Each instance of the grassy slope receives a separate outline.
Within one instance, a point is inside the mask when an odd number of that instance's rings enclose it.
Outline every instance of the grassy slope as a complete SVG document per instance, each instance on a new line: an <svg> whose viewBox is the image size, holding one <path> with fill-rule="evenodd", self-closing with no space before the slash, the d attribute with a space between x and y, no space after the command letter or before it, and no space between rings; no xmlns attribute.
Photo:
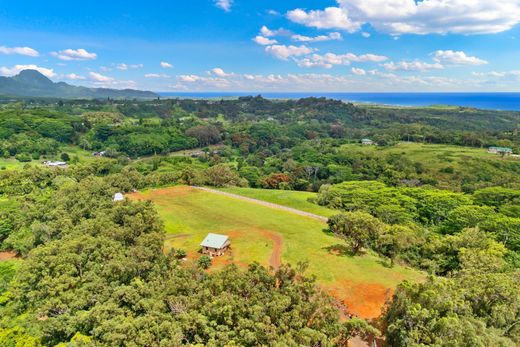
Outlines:
<svg viewBox="0 0 520 347"><path fill-rule="evenodd" d="M285 190L259 189L233 187L221 188L222 191L228 192L240 195L265 201L290 207L307 212L316 214L321 216L328 217L338 213L338 211L309 202L308 199L316 196L316 193L312 192L289 191Z"/></svg>
<svg viewBox="0 0 520 347"><path fill-rule="evenodd" d="M28 164L33 165L40 165L43 161L48 160L61 160L60 157L61 153L65 152L69 154L70 157L77 156L82 163L92 161L96 159L91 152L83 150L76 146L69 145L61 147L59 153L56 155L50 156L46 159L42 157L37 160L33 160L29 162L21 162L13 158L0 158L0 168L5 168L5 170L21 170L24 166Z"/></svg>
<svg viewBox="0 0 520 347"><path fill-rule="evenodd" d="M384 266L379 258L372 255L359 256L337 255L329 249L344 245L342 241L324 231L326 224L319 221L228 197L195 190L187 187L173 187L147 191L132 196L133 198L153 200L164 221L168 234L165 246L185 249L193 257L199 248L199 244L208 232L222 233L231 236L232 242L233 262L243 265L257 261L267 266L273 246L273 240L266 235L273 233L283 238L282 262L296 264L301 261L309 261L309 273L316 275L319 282L334 291L337 296L346 300L353 295L351 289L357 286L363 290L365 285L374 286L384 292L389 288L393 288L403 279L418 280L424 275L414 270L398 266L391 268ZM378 307L384 303L384 297L378 297L365 300L373 300ZM292 206L302 204L298 202Z"/></svg>

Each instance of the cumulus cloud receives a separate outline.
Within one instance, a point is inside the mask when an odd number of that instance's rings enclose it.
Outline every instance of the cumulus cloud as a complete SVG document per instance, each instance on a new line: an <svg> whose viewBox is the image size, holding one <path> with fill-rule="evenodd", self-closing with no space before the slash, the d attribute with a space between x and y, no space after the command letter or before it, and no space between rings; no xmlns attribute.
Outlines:
<svg viewBox="0 0 520 347"><path fill-rule="evenodd" d="M234 75L231 73L227 73L221 68L215 67L217 68L213 68L209 73L219 77L226 77Z"/></svg>
<svg viewBox="0 0 520 347"><path fill-rule="evenodd" d="M372 35L370 33L366 32L362 32L361 34L364 38L368 38Z"/></svg>
<svg viewBox="0 0 520 347"><path fill-rule="evenodd" d="M14 54L35 57L39 56L39 52L32 48L28 47L10 47L0 46L0 54L9 55L16 55Z"/></svg>
<svg viewBox="0 0 520 347"><path fill-rule="evenodd" d="M462 88L467 88L468 80L434 76L400 76L396 74L377 70L365 70L357 68L352 68L352 75L340 75L308 73L300 74L229 74L225 77L204 74L200 75L181 75L176 77L176 83L168 86L174 90L193 91L234 91L238 90L271 91L341 91L380 90L385 91L394 90L436 90L440 85L444 90ZM363 78L355 78L355 76L366 76Z"/></svg>
<svg viewBox="0 0 520 347"><path fill-rule="evenodd" d="M96 72L90 72L89 75L92 80L99 82L105 82L103 83L109 82L113 82L114 80L114 78L106 76Z"/></svg>
<svg viewBox="0 0 520 347"><path fill-rule="evenodd" d="M85 80L86 78L84 76L78 75L74 73L70 73L63 76L63 78L70 80Z"/></svg>
<svg viewBox="0 0 520 347"><path fill-rule="evenodd" d="M170 76L166 74L159 74L153 73L149 73L144 75L145 78L169 78Z"/></svg>
<svg viewBox="0 0 520 347"><path fill-rule="evenodd" d="M358 68L353 67L351 70L353 74L358 75L366 75L366 71L364 69Z"/></svg>
<svg viewBox="0 0 520 347"><path fill-rule="evenodd" d="M396 62L391 62L383 64L382 65L386 70L391 71L420 71L437 70L442 69L445 67L438 62L431 63L425 62L418 60L412 61L402 61L395 63Z"/></svg>
<svg viewBox="0 0 520 347"><path fill-rule="evenodd" d="M287 18L296 23L302 24L306 26L319 28L320 29L342 29L350 32L354 32L360 29L361 23L352 22L345 11L337 7L329 7L322 10L312 10L307 12L302 9L297 9L287 12Z"/></svg>
<svg viewBox="0 0 520 347"><path fill-rule="evenodd" d="M335 65L348 65L352 62L366 62L379 63L388 60L387 56L383 56L374 54L367 54L357 55L352 53L340 54L331 53L327 53L323 55L318 54L314 54L308 57L298 60L298 66L303 67L311 68L312 67L318 67L331 68Z"/></svg>
<svg viewBox="0 0 520 347"><path fill-rule="evenodd" d="M227 12L229 12L230 11L233 4L233 0L215 0L215 6L216 6L222 9Z"/></svg>
<svg viewBox="0 0 520 347"><path fill-rule="evenodd" d="M287 36L291 34L291 32L283 28L281 28L274 30L269 29L266 25L262 26L260 30L260 34L265 37L283 36Z"/></svg>
<svg viewBox="0 0 520 347"><path fill-rule="evenodd" d="M296 57L309 54L316 50L308 47L304 45L297 46L291 45L288 46L284 45L272 45L266 47L265 50L267 53L271 54L276 57L283 60L287 60L291 57Z"/></svg>
<svg viewBox="0 0 520 347"><path fill-rule="evenodd" d="M62 60L69 61L75 60L79 61L86 60L93 60L97 58L97 54L95 53L91 53L84 49L81 48L76 50L72 49L68 49L56 52L51 52L50 54Z"/></svg>
<svg viewBox="0 0 520 347"><path fill-rule="evenodd" d="M295 9L287 13L287 18L294 22L311 27L330 29L334 28L353 32L357 31L365 24L369 24L377 30L394 35L409 34L446 34L450 33L471 35L472 34L489 34L507 31L520 22L520 1L516 0L449 0L426 0L422 1L410 0L337 0L338 7L329 7L322 10L311 10Z"/></svg>
<svg viewBox="0 0 520 347"><path fill-rule="evenodd" d="M167 62L163 61L161 63L160 61L160 66L163 68L173 68L173 65Z"/></svg>
<svg viewBox="0 0 520 347"><path fill-rule="evenodd" d="M129 69L134 69L141 68L145 65L141 64L131 64L119 63L121 64L117 64L116 67L118 70L122 70L125 71Z"/></svg>
<svg viewBox="0 0 520 347"><path fill-rule="evenodd" d="M12 76L16 75L22 71L25 70L35 70L39 72L45 76L49 78L55 77L56 73L51 69L42 67L32 64L28 65L16 65L10 68L6 67L0 67L0 75L3 76Z"/></svg>
<svg viewBox="0 0 520 347"><path fill-rule="evenodd" d="M252 40L258 44L263 45L272 45L278 43L278 41L274 39L270 39L266 37L259 35Z"/></svg>
<svg viewBox="0 0 520 347"><path fill-rule="evenodd" d="M305 36L296 34L291 36L292 41L305 42L319 42L337 40L342 40L342 36L340 33L336 32L332 32L326 35L321 35L313 37Z"/></svg>
<svg viewBox="0 0 520 347"><path fill-rule="evenodd" d="M438 50L432 54L435 62L451 65L471 65L475 66L488 64L488 62L477 57L473 56L468 56L465 52L461 51L445 50Z"/></svg>

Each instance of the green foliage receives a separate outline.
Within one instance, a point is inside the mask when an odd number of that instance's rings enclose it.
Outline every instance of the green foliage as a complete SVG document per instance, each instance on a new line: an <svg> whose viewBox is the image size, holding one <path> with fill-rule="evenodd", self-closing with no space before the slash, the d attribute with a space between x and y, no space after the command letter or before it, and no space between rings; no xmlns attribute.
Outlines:
<svg viewBox="0 0 520 347"><path fill-rule="evenodd" d="M348 212L336 215L329 218L328 223L330 230L339 236L347 240L353 253L356 254L363 248L373 245L383 231L384 225L376 218L367 213L358 211L356 212Z"/></svg>
<svg viewBox="0 0 520 347"><path fill-rule="evenodd" d="M519 273L498 273L468 274L462 273L452 278L430 278L426 283L420 284L405 283L399 286L386 313L386 319L388 323L386 334L388 343L393 346L422 346L426 345L449 346L517 346L520 341L520 330L517 325L520 306L518 291Z"/></svg>
<svg viewBox="0 0 520 347"><path fill-rule="evenodd" d="M208 256L206 255L202 255L197 261L197 266L201 269L205 270L209 268L210 267L212 263L212 259Z"/></svg>

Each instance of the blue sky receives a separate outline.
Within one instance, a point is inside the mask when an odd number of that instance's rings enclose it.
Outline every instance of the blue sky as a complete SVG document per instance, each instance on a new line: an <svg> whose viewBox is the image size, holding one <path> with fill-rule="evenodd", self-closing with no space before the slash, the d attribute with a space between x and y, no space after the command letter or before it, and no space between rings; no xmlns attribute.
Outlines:
<svg viewBox="0 0 520 347"><path fill-rule="evenodd" d="M264 0L116 1L20 1L3 2L0 11L0 75L10 76L26 68L36 68L54 80L95 87L134 88L161 91L322 91L520 91L520 0L349 0L279 1Z"/></svg>

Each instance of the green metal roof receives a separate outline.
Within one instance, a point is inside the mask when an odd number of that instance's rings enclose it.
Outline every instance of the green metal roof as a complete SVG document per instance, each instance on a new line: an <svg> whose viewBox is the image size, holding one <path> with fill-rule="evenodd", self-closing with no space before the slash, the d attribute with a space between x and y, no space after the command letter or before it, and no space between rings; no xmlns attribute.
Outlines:
<svg viewBox="0 0 520 347"><path fill-rule="evenodd" d="M209 233L199 246L206 247L207 247L219 249L223 248L228 240L228 236L224 235Z"/></svg>

